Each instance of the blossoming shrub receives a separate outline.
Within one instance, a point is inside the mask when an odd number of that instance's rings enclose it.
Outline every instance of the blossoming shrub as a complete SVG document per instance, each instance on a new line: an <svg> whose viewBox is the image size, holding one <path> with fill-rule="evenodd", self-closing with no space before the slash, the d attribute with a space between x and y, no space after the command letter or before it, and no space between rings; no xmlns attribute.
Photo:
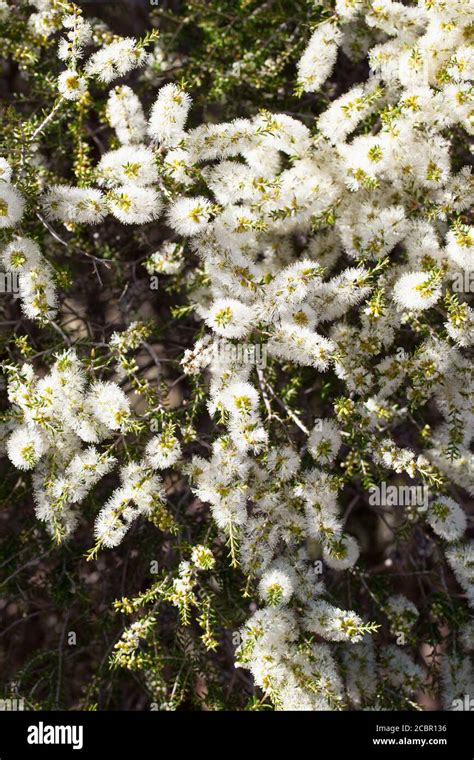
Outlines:
<svg viewBox="0 0 474 760"><path fill-rule="evenodd" d="M1 435L12 490L21 492L25 536L50 557L63 557L62 580L77 579L56 595L63 621L56 700L44 695L41 705L59 704L62 662L75 663L63 640L82 623L65 618L66 601L84 592L83 552L101 587L111 584L116 600L82 599L82 616L105 615L111 644L105 647L93 626L82 646L101 651L92 685L83 684L80 706L118 704L111 695L120 669L137 672L142 696L133 705L155 709L198 706L214 709L418 709L440 705L449 710L472 689L474 555L470 510L473 485L473 381L469 350L474 340L473 284L474 238L470 212L474 191L468 148L473 129L473 7L467 0L402 2L361 0L293 4L295 15L286 21L282 3L210 3L153 11L141 37L121 37L85 9L57 0L34 0L33 5L2 3L3 59L9 95L3 114L4 154L0 160L0 220L4 274L19 282L16 301L3 297L6 396ZM258 35L244 55L228 42L248 38L257 29L271 38L264 62ZM201 33L183 51L190 12ZM207 52L213 81L208 109L203 81ZM20 690L35 704L28 676L20 676ZM112 607L130 617L118 634ZM233 65L218 57L220 35ZM241 81L244 94L237 115L234 95ZM224 30L220 16L234 18L235 29ZM32 527L31 488L38 525ZM166 46L157 38L163 24Z"/></svg>

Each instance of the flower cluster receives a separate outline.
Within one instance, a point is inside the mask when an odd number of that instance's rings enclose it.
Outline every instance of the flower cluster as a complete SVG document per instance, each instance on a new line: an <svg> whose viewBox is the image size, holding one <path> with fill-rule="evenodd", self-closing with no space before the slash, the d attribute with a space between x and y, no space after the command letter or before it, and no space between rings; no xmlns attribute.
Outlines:
<svg viewBox="0 0 474 760"><path fill-rule="evenodd" d="M133 429L134 423L129 399L117 383L109 381L89 381L86 371L74 351L69 350L58 356L48 375L37 377L31 364L25 364L20 368L9 365L5 367L8 377L8 396L12 406L3 424L2 444L11 462L20 470L32 470L37 517L46 523L49 531L59 540L67 538L75 528L79 517L77 508L97 483L112 470L118 460L112 453L114 443L105 444L113 437ZM114 547L120 542L131 524L141 513L171 527L164 509L165 497L160 478L155 472L174 463L180 454L179 444L168 430L161 435L152 437L146 447L144 461L132 461L120 469L121 486L115 490L97 516L95 532L99 545Z"/></svg>

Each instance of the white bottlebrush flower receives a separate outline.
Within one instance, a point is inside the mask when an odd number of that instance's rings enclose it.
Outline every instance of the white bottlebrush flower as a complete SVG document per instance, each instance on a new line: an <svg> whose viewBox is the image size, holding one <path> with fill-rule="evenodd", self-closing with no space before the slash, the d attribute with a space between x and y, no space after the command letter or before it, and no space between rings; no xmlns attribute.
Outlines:
<svg viewBox="0 0 474 760"><path fill-rule="evenodd" d="M160 143L168 147L176 146L184 136L184 127L191 103L191 99L187 93L174 84L168 84L161 88L151 111L148 127L148 131L151 137Z"/></svg>
<svg viewBox="0 0 474 760"><path fill-rule="evenodd" d="M163 205L162 198L159 192L150 187L141 187L134 185L127 184L127 185L117 187L109 193L108 202L108 206L110 210L118 220L125 224L144 224L152 221L156 219L160 216Z"/></svg>
<svg viewBox="0 0 474 760"><path fill-rule="evenodd" d="M53 278L53 271L49 264L43 259L40 264L24 270L19 273L19 294L22 301L22 308L27 317L31 319L38 319L42 321L53 318L56 313L57 307L57 296Z"/></svg>
<svg viewBox="0 0 474 760"><path fill-rule="evenodd" d="M98 515L95 524L95 536L105 547L112 548L119 545L128 531L134 511L130 506L129 491L125 488L118 488L113 493Z"/></svg>
<svg viewBox="0 0 474 760"><path fill-rule="evenodd" d="M237 381L230 384L222 394L222 402L229 413L234 417L246 418L253 415L258 407L259 399L259 395L257 391L250 383Z"/></svg>
<svg viewBox="0 0 474 760"><path fill-rule="evenodd" d="M467 650L474 650L474 620L469 620L466 624L462 626L460 633L460 638L464 648Z"/></svg>
<svg viewBox="0 0 474 760"><path fill-rule="evenodd" d="M109 455L101 454L92 446L77 454L73 458L69 463L65 471L65 476L68 487L69 498L72 503L81 502L99 480L111 470L116 462L115 458Z"/></svg>
<svg viewBox="0 0 474 760"><path fill-rule="evenodd" d="M10 182L12 174L12 170L8 162L4 157L0 157L0 181L8 183Z"/></svg>
<svg viewBox="0 0 474 760"><path fill-rule="evenodd" d="M465 303L459 305L459 312L455 315L449 316L448 320L445 324L446 330L449 335L458 346L463 347L471 346L474 342L474 310Z"/></svg>
<svg viewBox="0 0 474 760"><path fill-rule="evenodd" d="M212 210L212 206L210 202L203 197L187 198L183 197L176 200L173 205L169 208L168 215L168 224L177 232L185 236L190 236L195 235L204 231L208 225Z"/></svg>
<svg viewBox="0 0 474 760"><path fill-rule="evenodd" d="M133 504L136 509L132 511L127 510L124 516L128 519L129 514L131 519L135 519L139 514L149 515L155 506L164 501L165 497L161 478L155 474L151 474L145 461L132 462L121 469L120 474L122 483L126 490L129 499Z"/></svg>
<svg viewBox="0 0 474 760"><path fill-rule="evenodd" d="M285 481L288 480L295 475L299 468L301 463L301 458L297 451L290 446L285 446L281 448L277 447L270 450L267 458L266 467L279 478Z"/></svg>
<svg viewBox="0 0 474 760"><path fill-rule="evenodd" d="M127 145L116 150L105 153L102 157L96 169L99 184L110 186L129 184L130 185L147 186L156 182L158 178L158 173L154 154L152 150L143 146Z"/></svg>
<svg viewBox="0 0 474 760"><path fill-rule="evenodd" d="M371 704L377 690L379 682L375 652L375 648L372 641L369 639L360 643L356 647L346 648L343 657L344 668L346 672L345 677L345 683L348 698L354 707L362 708L367 704Z"/></svg>
<svg viewBox="0 0 474 760"><path fill-rule="evenodd" d="M88 400L94 413L100 421L108 428L112 430L117 430L122 428L127 423L130 413L130 404L127 397L118 385L112 382L97 382L92 385L89 393Z"/></svg>
<svg viewBox="0 0 474 760"><path fill-rule="evenodd" d="M305 627L309 630L331 641L350 641L354 643L362 640L364 633L360 631L363 623L362 619L354 612L341 609L323 600L311 603L305 622Z"/></svg>
<svg viewBox="0 0 474 760"><path fill-rule="evenodd" d="M389 253L404 236L406 232L406 217L404 207L400 205L381 205L374 203L365 202L361 204L348 204L345 209L341 211L336 225L346 252L352 257L357 259L363 256L373 259L381 259Z"/></svg>
<svg viewBox="0 0 474 760"><path fill-rule="evenodd" d="M294 591L292 579L288 573L278 568L273 568L264 573L259 584L259 593L262 599L270 606L279 606L287 604L291 597Z"/></svg>
<svg viewBox="0 0 474 760"><path fill-rule="evenodd" d="M336 11L340 17L345 18L343 19L351 20L359 14L363 10L364 6L364 0L336 0Z"/></svg>
<svg viewBox="0 0 474 760"><path fill-rule="evenodd" d="M320 276L321 270L317 263L308 259L304 259L286 267L275 277L269 288L269 295L275 299L280 303L285 302L289 304L300 304L313 291L321 281Z"/></svg>
<svg viewBox="0 0 474 760"><path fill-rule="evenodd" d="M466 225L458 225L456 228L449 231L446 237L447 243L446 251L449 257L462 269L469 271L474 271L474 227Z"/></svg>
<svg viewBox="0 0 474 760"><path fill-rule="evenodd" d="M194 181L193 176L193 163L188 152L181 148L175 148L168 151L163 162L163 167L166 174L168 176L177 183L187 186L192 185Z"/></svg>
<svg viewBox="0 0 474 760"><path fill-rule="evenodd" d="M269 436L267 430L260 424L260 420L254 416L247 417L245 414L239 417L235 416L231 418L229 425L229 432L231 439L237 450L240 454L250 451L256 454L261 453L268 445Z"/></svg>
<svg viewBox="0 0 474 760"><path fill-rule="evenodd" d="M468 603L472 609L474 605L474 541L471 540L466 543L454 543L446 552L446 558L453 571L456 578L466 594Z"/></svg>
<svg viewBox="0 0 474 760"><path fill-rule="evenodd" d="M176 274L181 271L184 265L185 261L183 253L183 245L170 241L165 241L160 248L149 256L145 262L146 269L150 275L155 273L169 275Z"/></svg>
<svg viewBox="0 0 474 760"><path fill-rule="evenodd" d="M107 212L103 194L99 190L92 188L79 188L66 185L57 185L52 188L44 195L42 200L44 209L49 219L59 220L65 223L74 223L95 224L102 221Z"/></svg>
<svg viewBox="0 0 474 760"><path fill-rule="evenodd" d="M182 450L178 439L169 431L165 431L163 434L154 436L148 443L145 450L145 458L150 467L157 470L164 469L174 465L182 457Z"/></svg>
<svg viewBox="0 0 474 760"><path fill-rule="evenodd" d="M429 523L435 532L445 540L449 542L456 541L462 538L467 526L467 518L465 513L456 501L450 497L443 496L439 496L429 506L427 517Z"/></svg>
<svg viewBox="0 0 474 760"><path fill-rule="evenodd" d="M60 40L58 48L58 59L68 62L70 61L76 61L83 56L85 46L91 42L92 36L92 26L80 16L74 13L64 16L61 20L63 27L67 30L66 35Z"/></svg>
<svg viewBox="0 0 474 760"><path fill-rule="evenodd" d="M15 187L5 182L0 181L0 228L13 227L22 217L24 212L25 204L23 197Z"/></svg>
<svg viewBox="0 0 474 760"><path fill-rule="evenodd" d="M110 124L115 130L118 138L122 144L130 144L143 142L146 134L146 121L141 102L130 87L125 85L115 87L109 94L106 111L108 120Z"/></svg>
<svg viewBox="0 0 474 760"><path fill-rule="evenodd" d="M441 293L441 286L435 282L432 282L428 273L422 272L410 272L401 276L394 286L393 297L396 303L403 308L413 310L423 310L432 307L439 300Z"/></svg>
<svg viewBox="0 0 474 760"><path fill-rule="evenodd" d="M312 366L324 372L328 367L331 357L335 350L335 346L332 341L305 327L295 327L288 323L282 323L275 331L267 343L269 353L279 357L299 364Z"/></svg>
<svg viewBox="0 0 474 760"><path fill-rule="evenodd" d="M374 110L379 102L382 91L378 77L374 77L362 85L357 85L332 102L319 118L318 123L319 128L328 140L335 145L343 142L350 133L354 131L358 124Z"/></svg>
<svg viewBox="0 0 474 760"><path fill-rule="evenodd" d="M328 566L335 570L345 570L354 566L358 560L360 552L358 543L351 535L346 535L323 546L323 556L324 560Z"/></svg>
<svg viewBox="0 0 474 760"><path fill-rule="evenodd" d="M311 432L308 441L308 450L315 461L323 464L327 464L333 461L337 455L342 442L341 435L337 426L333 420L329 419L319 419Z"/></svg>
<svg viewBox="0 0 474 760"><path fill-rule="evenodd" d="M92 38L92 28L89 22L75 12L62 16L61 21L63 27L67 30L66 34L67 38L73 42L76 47L81 47L89 43Z"/></svg>
<svg viewBox="0 0 474 760"><path fill-rule="evenodd" d="M131 38L123 38L105 46L91 56L87 62L85 68L85 72L91 76L96 76L101 82L108 83L114 79L127 73L133 69L144 65L148 59L148 55L142 47L138 47L135 39Z"/></svg>
<svg viewBox="0 0 474 760"><path fill-rule="evenodd" d="M388 598L384 606L384 611L390 622L390 627L393 634L397 636L401 633L407 635L412 629L419 617L420 613L416 606L407 597L402 594L397 594Z"/></svg>
<svg viewBox="0 0 474 760"><path fill-rule="evenodd" d="M5 248L2 254L2 263L7 271L21 271L28 268L34 267L39 265L41 260L41 251L39 245L31 239L23 237L16 236Z"/></svg>
<svg viewBox="0 0 474 760"><path fill-rule="evenodd" d="M81 76L74 70L68 69L61 73L58 78L58 90L62 96L69 100L77 100L87 92L87 83L85 78Z"/></svg>
<svg viewBox="0 0 474 760"><path fill-rule="evenodd" d="M213 303L206 316L206 323L219 335L226 338L240 338L246 335L253 328L255 321L254 309L235 299L229 298L217 300Z"/></svg>
<svg viewBox="0 0 474 760"><path fill-rule="evenodd" d="M303 91L310 92L316 92L331 73L336 62L338 46L342 38L342 32L333 24L329 22L320 25L313 34L297 66L298 70L298 82Z"/></svg>
<svg viewBox="0 0 474 760"><path fill-rule="evenodd" d="M44 439L39 431L31 426L25 425L17 428L10 436L7 443L7 453L10 460L19 470L29 470L35 467L44 452L46 448Z"/></svg>
<svg viewBox="0 0 474 760"><path fill-rule="evenodd" d="M208 570L213 568L215 564L215 560L211 550L203 545L197 545L193 547L191 556L191 560L195 567L201 570Z"/></svg>
<svg viewBox="0 0 474 760"><path fill-rule="evenodd" d="M383 670L383 674L389 684L409 694L414 694L424 681L424 674L422 668L414 662L408 653L398 646L392 645L381 649L380 664Z"/></svg>

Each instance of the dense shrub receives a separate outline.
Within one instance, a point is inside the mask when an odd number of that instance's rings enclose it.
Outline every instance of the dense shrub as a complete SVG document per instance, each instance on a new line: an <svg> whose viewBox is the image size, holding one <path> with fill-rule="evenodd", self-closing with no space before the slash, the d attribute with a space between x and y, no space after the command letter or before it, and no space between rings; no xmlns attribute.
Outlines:
<svg viewBox="0 0 474 760"><path fill-rule="evenodd" d="M266 2L219 0L132 6L33 0L30 4L0 0L3 80L0 222L4 292L1 300L4 389L1 435L5 465L0 510L3 525L0 658L6 668L5 696L21 696L29 708L236 709L453 709L472 689L474 551L472 537L473 455L473 383L470 348L474 340L474 243L469 138L473 131L473 10L469 0L358 0Z"/></svg>

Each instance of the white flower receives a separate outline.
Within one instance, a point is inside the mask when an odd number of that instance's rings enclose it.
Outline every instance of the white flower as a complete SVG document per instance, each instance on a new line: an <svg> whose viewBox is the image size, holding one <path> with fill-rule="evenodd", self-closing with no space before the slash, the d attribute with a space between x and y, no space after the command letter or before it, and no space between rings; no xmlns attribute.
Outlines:
<svg viewBox="0 0 474 760"><path fill-rule="evenodd" d="M299 304L320 284L320 268L317 263L308 259L304 259L284 268L274 279L269 289L269 296L281 302L285 302L291 304Z"/></svg>
<svg viewBox="0 0 474 760"><path fill-rule="evenodd" d="M88 400L92 407L94 413L100 421L110 429L115 430L121 429L128 420L130 412L130 404L128 399L119 386L111 382L97 382L92 385L89 393Z"/></svg>
<svg viewBox="0 0 474 760"><path fill-rule="evenodd" d="M360 122L374 111L379 102L382 91L378 77L374 77L361 85L357 85L331 102L318 119L318 127L328 140L335 145L343 142L348 135L355 129Z"/></svg>
<svg viewBox="0 0 474 760"><path fill-rule="evenodd" d="M253 415L258 406L259 399L259 395L255 388L249 383L236 381L232 383L226 388L222 394L222 403L232 416L244 418Z"/></svg>
<svg viewBox="0 0 474 760"><path fill-rule="evenodd" d="M129 185L146 186L154 183L159 179L153 151L147 147L127 145L103 155L97 167L98 183L108 186L121 185L125 184Z"/></svg>
<svg viewBox="0 0 474 760"><path fill-rule="evenodd" d="M313 458L320 463L327 464L333 461L337 455L342 442L340 433L338 428L334 421L330 419L319 419L312 431L308 440L308 450Z"/></svg>
<svg viewBox="0 0 474 760"><path fill-rule="evenodd" d="M39 431L31 426L25 425L17 428L10 436L7 443L7 451L9 459L18 469L25 470L29 470L35 467L44 452L46 448L45 442Z"/></svg>
<svg viewBox="0 0 474 760"><path fill-rule="evenodd" d="M168 275L172 275L177 273L182 270L185 262L183 254L183 246L178 243L170 241L165 241L158 251L151 254L145 262L146 269L149 274L158 273Z"/></svg>
<svg viewBox="0 0 474 760"><path fill-rule="evenodd" d="M69 100L77 100L87 92L87 83L84 77L80 76L76 71L69 69L60 74L58 78L58 89L61 95L62 95Z"/></svg>
<svg viewBox="0 0 474 760"><path fill-rule="evenodd" d="M146 133L146 122L142 106L139 99L130 87L124 85L117 87L110 91L107 103L107 117L111 125L115 130L118 138L122 144L139 143L143 141Z"/></svg>
<svg viewBox="0 0 474 760"><path fill-rule="evenodd" d="M2 254L2 263L7 271L19 271L39 265L41 261L41 252L37 243L28 238L16 236L5 248Z"/></svg>
<svg viewBox="0 0 474 760"><path fill-rule="evenodd" d="M5 228L14 226L22 217L24 212L25 202L21 194L11 185L5 182L0 182L0 228Z"/></svg>
<svg viewBox="0 0 474 760"><path fill-rule="evenodd" d="M182 456L181 446L177 438L172 433L166 433L153 437L148 443L145 450L145 458L149 465L154 469L164 469L174 465Z"/></svg>
<svg viewBox="0 0 474 760"><path fill-rule="evenodd" d="M290 446L285 446L281 448L276 447L271 449L268 455L266 465L269 470L275 473L277 477L283 480L288 480L295 475L299 468L301 462L299 454Z"/></svg>
<svg viewBox="0 0 474 760"><path fill-rule="evenodd" d="M357 642L361 640L364 634L360 631L363 621L355 612L340 609L323 600L317 602L313 602L310 607L305 620L305 627L309 630L331 641L346 641Z"/></svg>
<svg viewBox="0 0 474 760"><path fill-rule="evenodd" d="M314 92L318 90L330 74L336 61L338 45L342 38L342 32L333 24L328 22L320 25L313 34L298 64L298 81L303 90L309 92Z"/></svg>
<svg viewBox="0 0 474 760"><path fill-rule="evenodd" d="M457 580L464 590L467 596L470 607L474 607L474 541L470 540L469 542L460 544L454 543L446 552L445 556L453 571Z"/></svg>
<svg viewBox="0 0 474 760"><path fill-rule="evenodd" d="M214 302L208 312L206 318L206 323L219 335L226 338L240 338L247 334L254 325L255 320L254 309L235 299L228 298L226 299L219 299Z"/></svg>
<svg viewBox="0 0 474 760"><path fill-rule="evenodd" d="M212 210L212 206L208 200L202 197L188 198L182 197L175 201L168 211L168 222L175 231L185 236L191 236L202 232L208 225Z"/></svg>
<svg viewBox="0 0 474 760"><path fill-rule="evenodd" d="M258 454L268 446L268 441L269 437L268 432L260 423L259 419L255 415L249 416L243 415L239 416L232 416L229 425L230 437L238 452L242 453L251 450L254 454Z"/></svg>
<svg viewBox="0 0 474 760"><path fill-rule="evenodd" d="M66 469L65 474L69 497L71 503L81 502L99 480L112 469L116 461L113 456L101 454L92 446L77 454L69 463Z"/></svg>
<svg viewBox="0 0 474 760"><path fill-rule="evenodd" d="M9 183L11 179L12 170L9 164L5 158L0 157L0 181L5 181L3 182Z"/></svg>
<svg viewBox="0 0 474 760"><path fill-rule="evenodd" d="M126 224L142 224L147 223L158 218L162 210L162 199L160 193L149 187L141 187L134 185L127 184L127 185L116 187L110 194L108 200L108 205L111 212L122 222Z"/></svg>
<svg viewBox="0 0 474 760"><path fill-rule="evenodd" d="M402 594L397 594L388 598L385 604L384 609L385 613L390 620L391 630L396 636L402 633L406 634L410 632L419 617L419 612L416 606Z"/></svg>
<svg viewBox="0 0 474 760"><path fill-rule="evenodd" d="M181 148L175 148L167 152L163 163L166 174L176 182L183 185L188 186L193 184L193 169L191 157L188 152Z"/></svg>
<svg viewBox="0 0 474 760"><path fill-rule="evenodd" d="M424 681L424 674L422 668L414 662L410 656L398 646L391 645L384 647L381 651L381 665L383 669L384 676L388 682L396 688L400 688L409 693L414 693Z"/></svg>
<svg viewBox="0 0 474 760"><path fill-rule="evenodd" d="M474 620L470 620L463 626L460 633L460 637L463 645L467 650L474 650Z"/></svg>
<svg viewBox="0 0 474 760"><path fill-rule="evenodd" d="M274 355L299 364L312 366L323 371L328 368L331 356L336 349L333 342L315 332L304 327L295 327L288 323L283 323L276 330L268 342L268 352Z"/></svg>
<svg viewBox="0 0 474 760"><path fill-rule="evenodd" d="M90 42L92 37L92 28L90 24L77 14L72 13L62 17L61 21L64 28L68 30L65 37L60 40L58 51L58 56L60 60L79 59L83 54L83 47Z"/></svg>
<svg viewBox="0 0 474 760"><path fill-rule="evenodd" d="M465 225L454 230L450 230L447 235L447 245L446 250L450 258L461 268L468 271L474 271L474 227Z"/></svg>
<svg viewBox="0 0 474 760"><path fill-rule="evenodd" d="M0 20L3 22L10 12L10 7L6 1L7 0L0 0Z"/></svg>
<svg viewBox="0 0 474 760"><path fill-rule="evenodd" d="M191 558L192 562L198 569L205 570L212 569L215 564L215 560L211 550L203 545L197 545L193 547Z"/></svg>
<svg viewBox="0 0 474 760"><path fill-rule="evenodd" d="M288 603L293 593L293 583L290 575L282 570L275 568L265 572L260 581L259 586L259 593L262 599L271 606L280 606Z"/></svg>
<svg viewBox="0 0 474 760"><path fill-rule="evenodd" d="M335 570L345 570L354 566L359 558L360 550L357 542L351 535L346 535L324 546L323 551L323 557L328 566Z"/></svg>
<svg viewBox="0 0 474 760"><path fill-rule="evenodd" d="M112 548L120 544L128 530L132 519L133 510L126 512L130 501L127 489L120 488L115 490L97 517L94 530L96 538L100 541L108 548Z"/></svg>
<svg viewBox="0 0 474 760"><path fill-rule="evenodd" d="M99 190L92 188L78 188L65 185L57 185L50 189L43 197L42 202L48 218L57 219L66 223L75 223L94 224L100 222L106 214L106 208L103 195Z"/></svg>
<svg viewBox="0 0 474 760"><path fill-rule="evenodd" d="M19 275L19 294L22 301L22 308L28 318L44 320L51 319L55 315L57 307L57 296L53 278L53 271L49 264L43 259L40 264L27 269L22 270Z"/></svg>
<svg viewBox="0 0 474 760"><path fill-rule="evenodd" d="M439 300L441 293L441 288L438 284L430 282L429 274L423 272L411 272L405 274L395 283L393 294L393 298L398 305L403 308L415 310L423 310L432 307Z"/></svg>
<svg viewBox="0 0 474 760"><path fill-rule="evenodd" d="M86 73L92 76L96 76L101 82L108 83L114 79L127 73L133 69L144 65L148 59L148 55L144 49L137 46L136 40L132 38L124 38L107 45L92 55L87 62L85 68Z"/></svg>
<svg viewBox="0 0 474 760"><path fill-rule="evenodd" d="M435 532L445 540L449 542L455 541L461 539L467 527L467 518L465 513L454 499L444 496L437 497L430 505L427 516L428 521Z"/></svg>
<svg viewBox="0 0 474 760"><path fill-rule="evenodd" d="M174 146L181 140L184 135L184 126L191 103L191 99L187 93L174 84L168 84L161 88L151 111L148 127L149 134L158 142L168 147Z"/></svg>

